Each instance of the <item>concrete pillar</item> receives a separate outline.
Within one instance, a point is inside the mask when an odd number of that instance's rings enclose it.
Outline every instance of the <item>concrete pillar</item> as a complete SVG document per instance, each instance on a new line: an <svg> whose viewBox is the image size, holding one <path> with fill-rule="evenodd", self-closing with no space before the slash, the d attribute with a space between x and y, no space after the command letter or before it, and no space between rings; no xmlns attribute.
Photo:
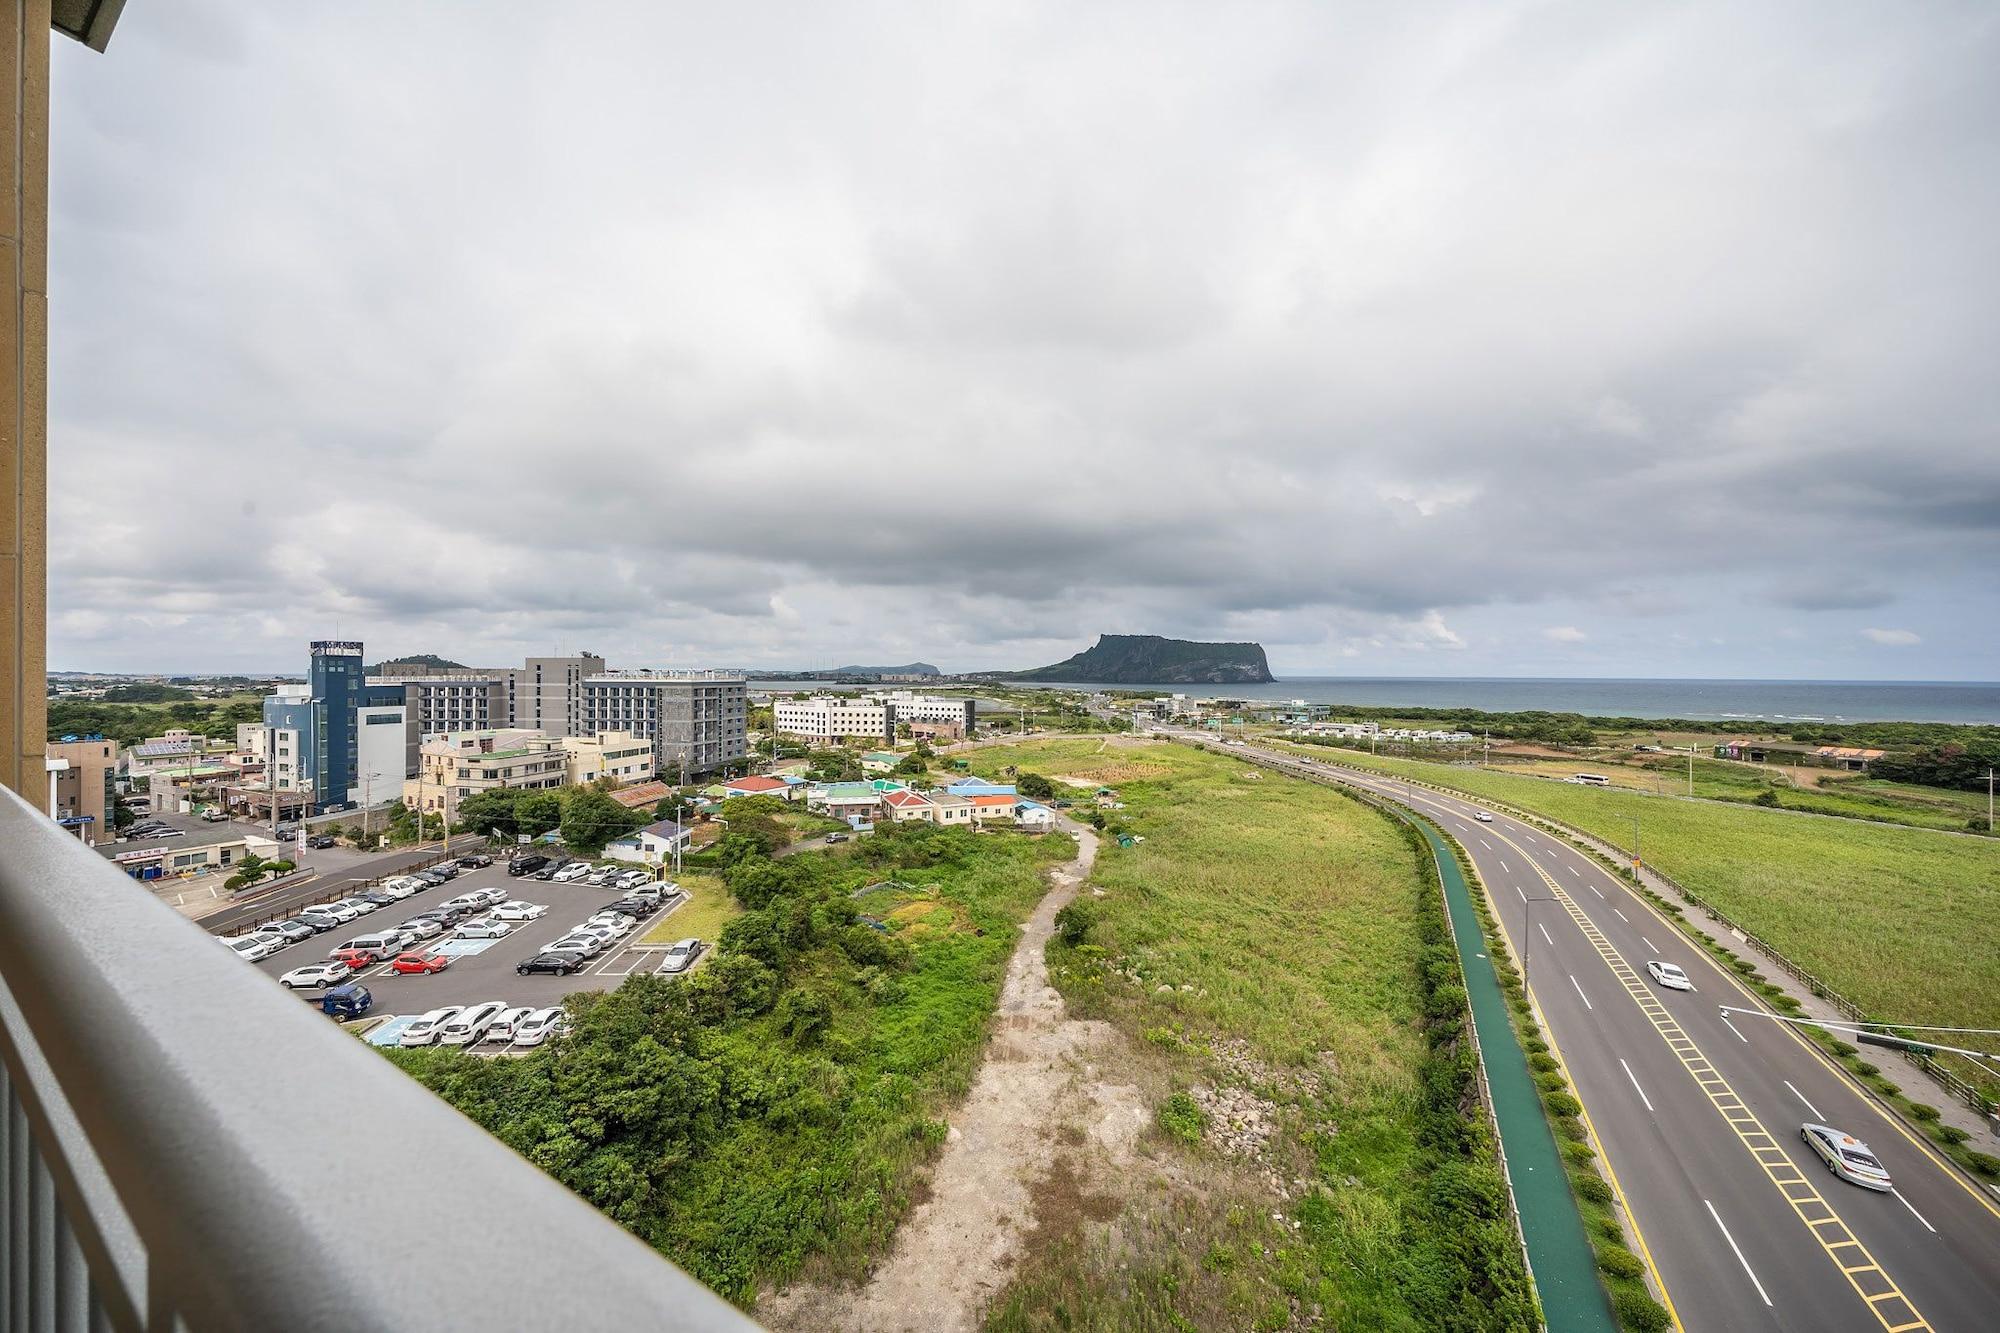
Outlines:
<svg viewBox="0 0 2000 1333"><path fill-rule="evenodd" d="M0 782L33 802L46 780L47 503L46 498L46 277L50 0L0 0Z"/></svg>

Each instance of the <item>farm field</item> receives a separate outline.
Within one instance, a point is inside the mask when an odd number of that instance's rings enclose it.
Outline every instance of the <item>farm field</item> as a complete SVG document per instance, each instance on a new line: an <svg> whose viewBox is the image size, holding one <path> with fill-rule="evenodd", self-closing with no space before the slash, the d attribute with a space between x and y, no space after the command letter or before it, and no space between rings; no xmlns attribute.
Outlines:
<svg viewBox="0 0 2000 1333"><path fill-rule="evenodd" d="M1447 1167L1425 1131L1423 1088L1432 1057L1422 1031L1419 907L1435 887L1398 825L1356 801L1181 746L1098 738L1054 739L980 751L971 760L979 774L1005 781L1010 769L1116 787L1125 809L1105 812L1107 831L1137 834L1133 847L1103 840L1081 918L1049 946L1050 975L1076 1017L1108 1020L1127 1036L1134 1068L1106 1076L1139 1083L1156 1108L1143 1162L1089 1218L1112 1232L1082 1222L1039 1238L988 1321L993 1329L1499 1326L1521 1311L1525 1285L1487 1139ZM1448 1205L1418 1183L1441 1169L1465 1172L1466 1193Z"/></svg>
<svg viewBox="0 0 2000 1333"><path fill-rule="evenodd" d="M1884 1018L1962 1026L2000 1026L2000 988L1994 985L2000 949L2000 847L1990 840L1853 820L1818 818L1719 802L1668 799L1628 791L1590 788L1491 771L1301 746L1299 752L1381 771L1408 775L1559 819L1629 849L1637 817L1644 857L1871 1012Z"/></svg>

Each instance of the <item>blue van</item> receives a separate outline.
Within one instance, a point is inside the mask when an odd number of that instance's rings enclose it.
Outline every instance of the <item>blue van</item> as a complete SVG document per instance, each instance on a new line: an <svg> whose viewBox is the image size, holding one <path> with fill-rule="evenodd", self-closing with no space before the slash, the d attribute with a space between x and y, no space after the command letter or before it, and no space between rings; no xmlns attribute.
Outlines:
<svg viewBox="0 0 2000 1333"><path fill-rule="evenodd" d="M366 987L356 982L348 982L328 990L319 1001L322 1012L338 1020L346 1020L361 1017L372 1007L372 995Z"/></svg>

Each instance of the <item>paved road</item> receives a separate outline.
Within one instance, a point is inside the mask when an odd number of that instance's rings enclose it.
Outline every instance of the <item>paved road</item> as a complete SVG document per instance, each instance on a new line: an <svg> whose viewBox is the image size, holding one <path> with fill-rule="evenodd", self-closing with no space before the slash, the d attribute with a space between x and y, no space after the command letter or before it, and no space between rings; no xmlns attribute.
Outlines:
<svg viewBox="0 0 2000 1333"><path fill-rule="evenodd" d="M368 883L438 860L441 851L435 843L426 847L405 849L359 860L348 858L342 865L322 867L316 876L239 896L224 907L201 918L200 925L218 935L230 935L278 916L287 915L304 905L340 897ZM461 840L454 852L476 850L477 840Z"/></svg>
<svg viewBox="0 0 2000 1333"><path fill-rule="evenodd" d="M1528 981L1678 1319L1689 1330L1968 1330L2000 1327L2000 1196L1959 1171L1787 1024L1722 1016L1719 1004L1769 1011L1728 972L1594 859L1501 813L1480 822L1477 802L1256 748L1228 752L1403 800L1438 821L1462 842L1496 902L1505 932L1525 962ZM1811 1119L1865 1138L1896 1181L1893 1195L1863 1190L1836 1179L1799 1139L1800 1124ZM1652 987L1644 965L1654 958L1680 963L1697 987L1692 994Z"/></svg>

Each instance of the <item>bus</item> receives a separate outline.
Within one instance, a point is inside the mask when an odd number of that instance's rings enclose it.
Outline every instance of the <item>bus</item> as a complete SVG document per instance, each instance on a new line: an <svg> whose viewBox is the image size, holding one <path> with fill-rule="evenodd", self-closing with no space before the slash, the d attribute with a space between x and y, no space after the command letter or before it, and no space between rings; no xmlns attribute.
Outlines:
<svg viewBox="0 0 2000 1333"><path fill-rule="evenodd" d="M1571 781L1579 784L1600 787L1608 786L1611 782L1607 776L1598 774L1580 772L1573 775Z"/></svg>

